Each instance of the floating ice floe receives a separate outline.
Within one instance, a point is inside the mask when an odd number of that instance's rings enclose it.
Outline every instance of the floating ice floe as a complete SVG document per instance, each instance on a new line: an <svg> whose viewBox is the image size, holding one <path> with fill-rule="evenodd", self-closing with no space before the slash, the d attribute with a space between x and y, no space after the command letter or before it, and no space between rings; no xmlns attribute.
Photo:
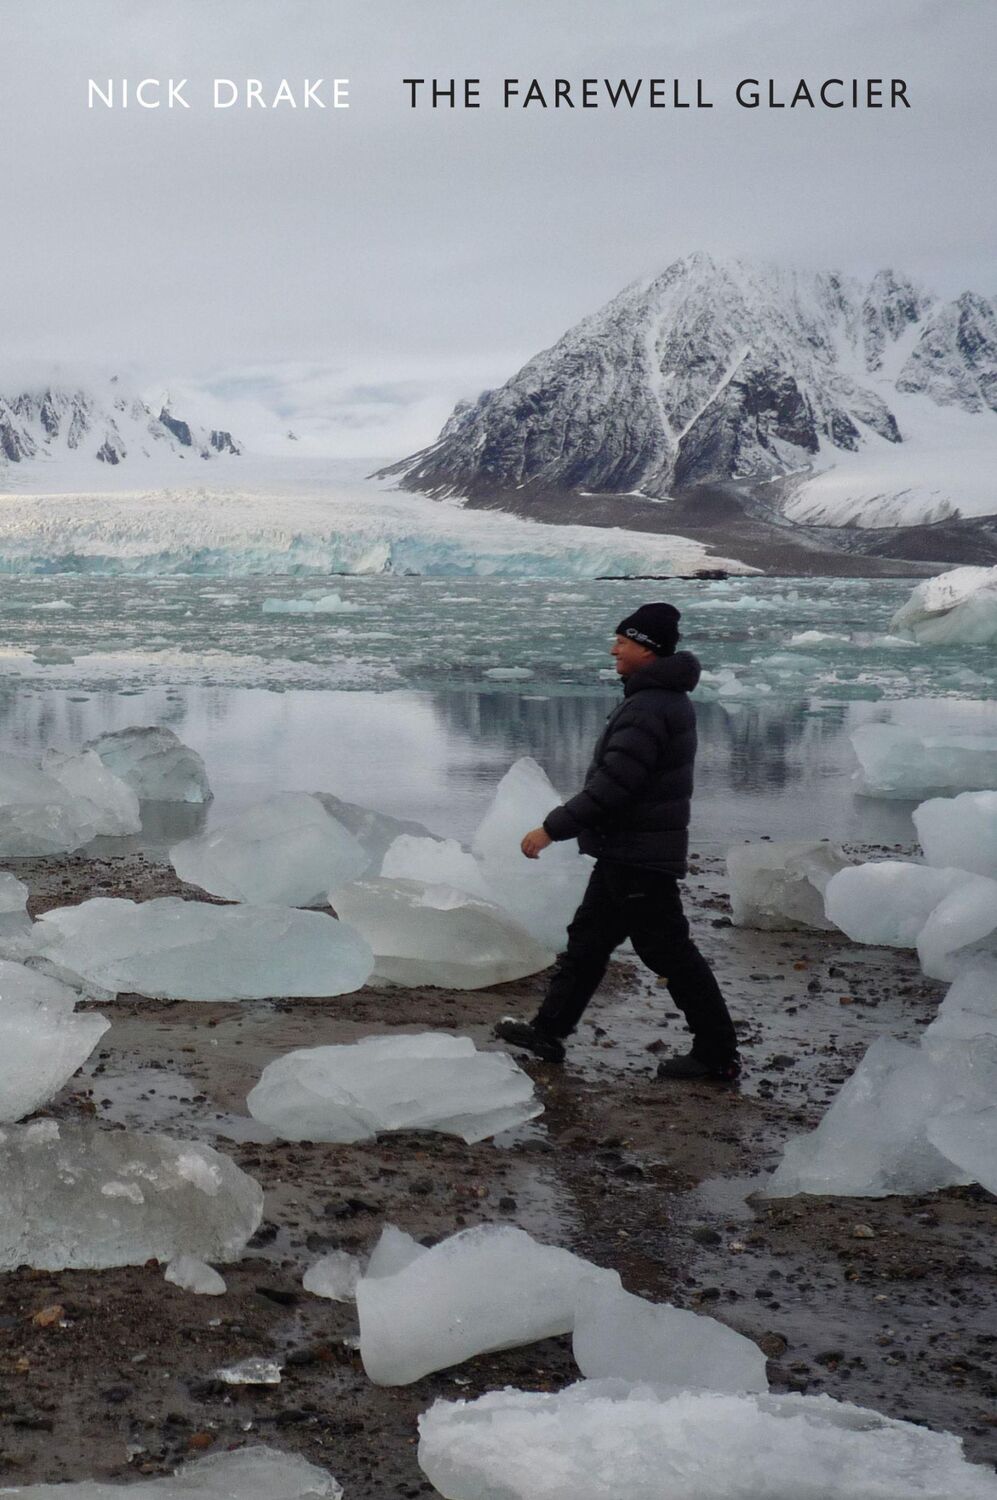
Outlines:
<svg viewBox="0 0 997 1500"><path fill-rule="evenodd" d="M393 1269L394 1251L387 1267L374 1256L355 1292L360 1323L361 1355L366 1372L377 1385L403 1385L478 1354L521 1345L571 1331L580 1290L590 1278L619 1288L619 1274L596 1266L563 1249L538 1243L524 1231L508 1225L482 1225L456 1234L417 1255L400 1269Z"/></svg>
<svg viewBox="0 0 997 1500"><path fill-rule="evenodd" d="M217 896L238 902L302 907L327 904L329 889L358 877L369 865L369 856L353 836L330 814L316 796L290 791L255 804L227 822L171 848L169 861L180 878Z"/></svg>
<svg viewBox="0 0 997 1500"><path fill-rule="evenodd" d="M912 816L925 859L929 865L956 867L990 877L997 877L997 791L964 792L953 798L936 798L924 802L914 810Z"/></svg>
<svg viewBox="0 0 997 1500"><path fill-rule="evenodd" d="M581 899L594 862L579 852L574 840L554 843L536 860L525 860L519 845L525 833L541 825L545 817L562 800L539 764L528 756L515 762L499 784L491 804L475 834L471 845L490 898L509 913L537 942L557 953L565 947L567 926Z"/></svg>
<svg viewBox="0 0 997 1500"><path fill-rule="evenodd" d="M966 566L957 568L923 581L915 587L906 603L893 615L890 629L909 633L919 643L931 645L967 645L997 643L997 567Z"/></svg>
<svg viewBox="0 0 997 1500"><path fill-rule="evenodd" d="M137 794L125 781L108 768L94 751L87 750L80 754L67 754L50 749L42 756L41 769L62 786L80 809L87 822L92 822L97 835L123 836L139 832L142 826Z"/></svg>
<svg viewBox="0 0 997 1500"><path fill-rule="evenodd" d="M419 1420L419 1463L431 1482L447 1500L636 1500L815 1500L991 1500L997 1500L997 1480L989 1470L966 1462L960 1439L821 1395L690 1393L667 1396L650 1387L617 1380L583 1381L555 1394L506 1390L487 1394L471 1402L438 1400Z"/></svg>
<svg viewBox="0 0 997 1500"><path fill-rule="evenodd" d="M222 1276L212 1267L202 1260L192 1255L182 1255L168 1262L164 1275L165 1281L198 1295L224 1295L228 1289Z"/></svg>
<svg viewBox="0 0 997 1500"><path fill-rule="evenodd" d="M182 742L171 729L160 726L136 726L102 735L86 744L85 750L94 750L106 767L129 785L141 801L164 801L200 804L210 800L212 796L203 760L197 752Z"/></svg>
<svg viewBox="0 0 997 1500"><path fill-rule="evenodd" d="M158 1135L45 1120L0 1128L0 1269L8 1270L22 1264L45 1270L92 1269L143 1264L152 1257L167 1263L187 1254L202 1260L225 1262L238 1259L262 1218L263 1196L260 1186L227 1157L205 1145Z"/></svg>
<svg viewBox="0 0 997 1500"><path fill-rule="evenodd" d="M861 775L858 789L861 793L878 797L914 800L937 793L953 793L997 786L997 737L950 731L936 735L924 735L908 728L892 724L867 724L852 733L851 740L861 765Z"/></svg>
<svg viewBox="0 0 997 1500"><path fill-rule="evenodd" d="M38 953L59 970L112 995L125 991L156 998L202 1001L304 996L335 996L360 989L373 969L373 954L361 936L344 923L322 913L267 906L222 906L168 897L140 903L103 897L45 913L35 925Z"/></svg>
<svg viewBox="0 0 997 1500"><path fill-rule="evenodd" d="M0 752L0 858L42 856L71 852L89 842L97 835L97 823L92 804L82 800L28 759Z"/></svg>
<svg viewBox="0 0 997 1500"><path fill-rule="evenodd" d="M15 1122L46 1104L83 1064L111 1024L102 1014L75 1012L76 993L63 984L16 963L0 959L0 1122Z"/></svg>
<svg viewBox="0 0 997 1500"><path fill-rule="evenodd" d="M825 912L824 892L831 877L850 864L843 852L829 843L814 841L766 841L735 846L726 852L734 926L768 930L787 930L801 928L834 930L835 924Z"/></svg>
<svg viewBox="0 0 997 1500"><path fill-rule="evenodd" d="M425 885L417 881L376 878L355 882L332 891L329 898L340 917L358 930L374 952L373 978L410 986L427 985L461 989L480 989L542 971L554 961L554 953L543 947L501 907L445 885Z"/></svg>
<svg viewBox="0 0 997 1500"><path fill-rule="evenodd" d="M394 840L385 853L380 871L383 878L413 880L426 884L440 884L450 886L485 900L489 898L480 868L473 855L462 847L457 840L401 835Z"/></svg>
<svg viewBox="0 0 997 1500"><path fill-rule="evenodd" d="M262 606L262 613L278 613L302 615L359 613L362 608L361 604L344 600L337 592L321 593L317 597L307 596L289 600L273 597L265 599Z"/></svg>
<svg viewBox="0 0 997 1500"><path fill-rule="evenodd" d="M333 1251L320 1258L305 1271L302 1283L304 1289L316 1296L340 1302L355 1302L356 1288L363 1271L359 1258L343 1251Z"/></svg>
<svg viewBox="0 0 997 1500"><path fill-rule="evenodd" d="M268 1064L246 1101L251 1115L284 1139L343 1142L373 1139L378 1133L396 1130L433 1130L454 1135L471 1144L539 1115L543 1108L535 1096L532 1079L503 1052L478 1052L470 1039L439 1032L366 1038L354 1044L324 1046L291 1052Z"/></svg>
<svg viewBox="0 0 997 1500"><path fill-rule="evenodd" d="M343 1489L328 1472L295 1455L285 1454L264 1446L253 1446L206 1457L181 1465L170 1477L109 1482L86 1480L0 1489L0 1495L16 1500L342 1500Z"/></svg>

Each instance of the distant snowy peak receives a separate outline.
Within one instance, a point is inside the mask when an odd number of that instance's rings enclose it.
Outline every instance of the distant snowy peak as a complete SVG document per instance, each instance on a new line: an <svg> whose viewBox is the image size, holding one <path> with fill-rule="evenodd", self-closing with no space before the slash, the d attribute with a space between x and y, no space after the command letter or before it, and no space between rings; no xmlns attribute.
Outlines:
<svg viewBox="0 0 997 1500"><path fill-rule="evenodd" d="M831 272L809 272L737 260L719 262L700 252L671 264L658 278L633 284L530 361L503 386L457 407L434 445L393 467L405 486L438 494L486 494L525 488L661 495L696 484L736 478L768 478L827 467L838 456L899 445L907 440L910 395L972 414L997 412L997 342L994 305L970 293L947 305L891 270L880 271L868 284Z"/></svg>
<svg viewBox="0 0 997 1500"><path fill-rule="evenodd" d="M158 414L136 395L121 390L115 377L102 387L51 384L0 395L0 466L71 457L94 460L112 466L161 454L210 458L223 454L238 454L242 451L229 432L197 427L177 417L164 405Z"/></svg>

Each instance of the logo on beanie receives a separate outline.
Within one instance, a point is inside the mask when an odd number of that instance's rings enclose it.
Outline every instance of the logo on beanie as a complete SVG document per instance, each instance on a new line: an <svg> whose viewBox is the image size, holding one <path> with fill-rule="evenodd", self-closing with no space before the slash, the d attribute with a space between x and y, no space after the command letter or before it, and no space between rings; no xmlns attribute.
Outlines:
<svg viewBox="0 0 997 1500"><path fill-rule="evenodd" d="M625 632L627 637L639 643L648 645L658 652L661 648L661 644L646 634L630 626Z"/></svg>

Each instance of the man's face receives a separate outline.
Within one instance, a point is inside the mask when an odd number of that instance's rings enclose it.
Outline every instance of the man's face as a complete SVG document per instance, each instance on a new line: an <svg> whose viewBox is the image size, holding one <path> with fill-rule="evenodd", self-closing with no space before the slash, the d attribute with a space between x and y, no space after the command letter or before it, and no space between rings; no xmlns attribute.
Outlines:
<svg viewBox="0 0 997 1500"><path fill-rule="evenodd" d="M615 659L616 670L620 677L626 678L642 667L649 665L657 659L655 653L630 638L617 634L609 654Z"/></svg>

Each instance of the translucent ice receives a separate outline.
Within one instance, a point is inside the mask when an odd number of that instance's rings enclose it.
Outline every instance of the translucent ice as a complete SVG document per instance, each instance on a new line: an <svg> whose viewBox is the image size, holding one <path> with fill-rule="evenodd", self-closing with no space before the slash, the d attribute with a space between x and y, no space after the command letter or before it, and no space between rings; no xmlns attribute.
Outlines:
<svg viewBox="0 0 997 1500"><path fill-rule="evenodd" d="M31 761L14 755L0 753L0 858L40 856L70 852L89 842L97 832L89 807Z"/></svg>
<svg viewBox="0 0 997 1500"><path fill-rule="evenodd" d="M42 770L60 784L75 801L98 834L120 836L136 833L142 828L137 794L125 781L106 767L98 755L91 749L75 755L48 749L42 759Z"/></svg>
<svg viewBox="0 0 997 1500"><path fill-rule="evenodd" d="M601 1281L582 1287L577 1302L572 1340L573 1355L582 1374L590 1378L615 1377L674 1390L767 1391L766 1358L757 1344L713 1318L665 1304L654 1304Z"/></svg>
<svg viewBox="0 0 997 1500"><path fill-rule="evenodd" d="M142 801L162 801L192 803L204 803L212 797L203 760L197 752L184 744L171 729L159 726L135 726L103 735L87 743L85 749L94 750L108 769L125 781Z"/></svg>
<svg viewBox="0 0 997 1500"><path fill-rule="evenodd" d="M421 1254L396 1274L379 1275L368 1272L357 1286L362 1361L369 1377L379 1385L406 1385L426 1375L479 1354L529 1343L572 1330L579 1290L591 1278L619 1287L619 1274L598 1267L558 1247L539 1244L521 1229L506 1225L482 1225L456 1234Z"/></svg>
<svg viewBox="0 0 997 1500"><path fill-rule="evenodd" d="M453 887L484 899L489 899L478 861L454 839L417 838L410 835L401 835L388 847L379 873L385 878L414 880L427 884L441 884Z"/></svg>
<svg viewBox="0 0 997 1500"><path fill-rule="evenodd" d="M326 905L330 888L356 878L370 863L366 851L313 795L289 791L253 805L231 820L170 849L170 861L180 878L217 896L240 902L294 906Z"/></svg>
<svg viewBox="0 0 997 1500"><path fill-rule="evenodd" d="M967 875L966 882L953 890L933 908L918 936L917 949L922 969L929 977L953 980L964 966L976 959L988 956L997 957L997 881L978 875Z"/></svg>
<svg viewBox="0 0 997 1500"><path fill-rule="evenodd" d="M862 725L850 738L861 765L860 792L877 797L915 799L938 793L951 793L997 786L997 737L952 732L926 736L908 728L892 724Z"/></svg>
<svg viewBox="0 0 997 1500"><path fill-rule="evenodd" d="M365 1274L371 1280L397 1274L427 1252L426 1248L412 1236L393 1225L385 1225L370 1257Z"/></svg>
<svg viewBox="0 0 997 1500"><path fill-rule="evenodd" d="M825 914L823 893L831 877L850 863L841 850L827 843L811 841L766 842L738 845L728 850L726 858L734 925L758 929L814 928L833 931L835 925Z"/></svg>
<svg viewBox="0 0 997 1500"><path fill-rule="evenodd" d="M111 1023L103 1016L95 1013L74 1013L77 995L63 984L16 963L0 960L0 1122L17 1121L47 1103L83 1064Z"/></svg>
<svg viewBox="0 0 997 1500"><path fill-rule="evenodd" d="M369 1139L384 1131L429 1129L457 1135L470 1144L542 1113L530 1078L503 1052L478 1052L469 1038L440 1033L368 1037L355 1044L325 1046L291 1052L269 1063L246 1101L251 1114L284 1139L345 1142Z"/></svg>
<svg viewBox="0 0 997 1500"><path fill-rule="evenodd" d="M275 1385L281 1383L282 1366L277 1361L254 1356L243 1360L233 1366L220 1368L215 1372L216 1378L227 1384L238 1385Z"/></svg>
<svg viewBox="0 0 997 1500"><path fill-rule="evenodd" d="M302 1284L305 1290L317 1296L340 1302L355 1302L356 1287L362 1272L361 1262L357 1257L343 1251L333 1251L320 1258L305 1271Z"/></svg>
<svg viewBox="0 0 997 1500"><path fill-rule="evenodd" d="M28 887L9 872L0 870L0 955L8 957L8 948L31 933L32 921L26 909L29 892Z"/></svg>
<svg viewBox="0 0 997 1500"><path fill-rule="evenodd" d="M330 996L358 990L372 972L373 956L365 941L347 925L325 914L278 907L222 906L170 897L139 903L103 897L47 912L37 922L38 954L67 973L112 994L127 991L152 997L209 1001L291 996Z"/></svg>
<svg viewBox="0 0 997 1500"><path fill-rule="evenodd" d="M985 790L977 792L965 792L953 798L935 798L924 802L914 810L912 816L926 861L934 866L953 866L991 877L997 877L997 791Z"/></svg>
<svg viewBox="0 0 997 1500"><path fill-rule="evenodd" d="M470 1403L437 1401L420 1419L419 1464L440 1494L453 1500L667 1500L864 1500L997 1500L997 1480L988 1469L967 1464L957 1437L893 1419L825 1396L697 1393L664 1396L652 1388L616 1380L584 1381L555 1394L510 1390L491 1392Z"/></svg>
<svg viewBox="0 0 997 1500"><path fill-rule="evenodd" d="M948 895L972 883L974 877L960 869L944 869L898 861L868 862L842 870L829 881L825 893L826 915L853 940L864 943L901 947L914 947L931 913Z"/></svg>
<svg viewBox="0 0 997 1500"><path fill-rule="evenodd" d="M482 988L542 971L554 961L554 953L545 949L503 909L448 886L424 885L416 881L376 879L361 880L333 891L330 898L337 913L363 936L374 951L374 977L405 985L429 985L465 989Z"/></svg>
<svg viewBox="0 0 997 1500"><path fill-rule="evenodd" d="M333 817L352 834L367 852L369 860L368 870L379 871L387 849L396 839L403 835L418 839L434 837L425 826L413 820L404 820L339 798L330 793L319 791L313 794Z"/></svg>
<svg viewBox="0 0 997 1500"><path fill-rule="evenodd" d="M184 1255L220 1262L238 1259L262 1218L263 1191L226 1156L207 1146L157 1135L46 1121L0 1129L0 1270L26 1265L48 1270L92 1269L141 1264L153 1257L165 1263Z"/></svg>
<svg viewBox="0 0 997 1500"><path fill-rule="evenodd" d="M189 1255L182 1255L170 1261L165 1270L164 1279L184 1290L201 1295L223 1295L227 1289L224 1279L215 1269L199 1258Z"/></svg>
<svg viewBox="0 0 997 1500"><path fill-rule="evenodd" d="M939 1042L966 1040L984 1035L997 1037L997 964L983 963L966 969L951 986L942 1002L934 1019L922 1034L922 1045L927 1047Z"/></svg>
<svg viewBox="0 0 997 1500"><path fill-rule="evenodd" d="M507 911L538 942L557 953L566 945L566 927L581 899L592 868L592 859L579 853L574 840L553 844L536 860L526 860L519 847L525 833L542 824L544 818L562 800L537 762L526 756L515 763L500 782L492 802L473 839L472 851L478 860L490 898Z"/></svg>
<svg viewBox="0 0 997 1500"><path fill-rule="evenodd" d="M170 1477L112 1482L82 1481L0 1489L0 1495L16 1500L340 1500L344 1492L330 1474L299 1457L261 1446L251 1446L185 1463Z"/></svg>
<svg viewBox="0 0 997 1500"><path fill-rule="evenodd" d="M989 644L997 642L997 567L966 566L954 569L923 581L914 588L910 597L892 618L891 629L905 631L921 643L930 645Z"/></svg>
<svg viewBox="0 0 997 1500"><path fill-rule="evenodd" d="M272 597L264 600L262 607L263 613L312 614L345 613L359 613L362 606L356 603L344 600L337 592L323 593L317 597L306 597L288 600Z"/></svg>

